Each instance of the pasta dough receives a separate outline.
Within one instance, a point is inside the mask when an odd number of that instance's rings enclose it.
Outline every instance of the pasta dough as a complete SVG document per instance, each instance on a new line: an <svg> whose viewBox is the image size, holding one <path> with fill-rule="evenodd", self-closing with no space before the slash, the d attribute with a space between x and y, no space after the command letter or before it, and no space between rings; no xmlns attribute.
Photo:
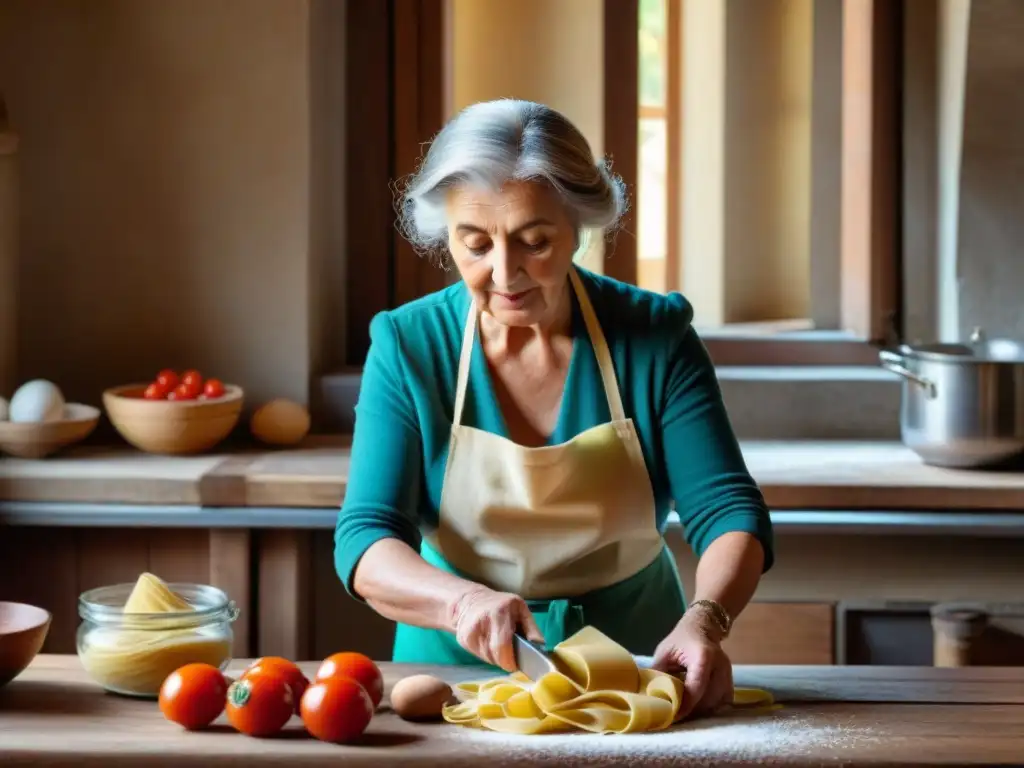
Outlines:
<svg viewBox="0 0 1024 768"><path fill-rule="evenodd" d="M193 608L178 595L174 592L158 577L149 573L143 573L139 577L123 608L124 614L178 612L189 611Z"/></svg>
<svg viewBox="0 0 1024 768"><path fill-rule="evenodd" d="M121 624L95 626L83 632L79 645L79 657L86 671L106 689L119 693L137 696L156 696L165 678L172 672L187 663L202 662L220 668L231 658L231 636L218 626L203 625L199 619L180 615L195 612L194 608L153 574L142 573L122 610L125 621ZM159 615L167 613L167 620Z"/></svg>
<svg viewBox="0 0 1024 768"><path fill-rule="evenodd" d="M604 734L665 730L677 721L684 694L682 681L677 677L658 671L638 668L630 652L593 627L586 627L556 647L553 654L560 671L547 674L534 682L521 673L481 682L462 683L456 687L465 700L445 708L441 714L448 723L516 734L538 734L578 730ZM734 705L757 706L772 703L771 693L752 689L738 689Z"/></svg>

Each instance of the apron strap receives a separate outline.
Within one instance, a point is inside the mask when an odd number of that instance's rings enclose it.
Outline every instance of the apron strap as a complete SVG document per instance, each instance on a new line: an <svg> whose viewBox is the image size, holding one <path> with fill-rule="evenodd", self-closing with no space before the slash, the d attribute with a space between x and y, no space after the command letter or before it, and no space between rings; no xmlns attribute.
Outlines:
<svg viewBox="0 0 1024 768"><path fill-rule="evenodd" d="M610 352L604 334L585 288L574 265L569 272L570 281L580 306L581 312L595 355L600 372L610 414L612 421L622 421L626 418ZM473 348L479 313L471 297L469 312L466 320L458 370L453 415L453 427L461 424L470 369Z"/></svg>
<svg viewBox="0 0 1024 768"><path fill-rule="evenodd" d="M475 302L471 295L469 311L465 325L463 342L460 355L457 378L453 415L453 427L461 424L469 375L478 314Z"/></svg>
<svg viewBox="0 0 1024 768"><path fill-rule="evenodd" d="M570 270L570 279L580 305L581 311L595 354L600 371L612 421L622 421L626 418L610 352L604 334L585 288L574 265Z"/></svg>

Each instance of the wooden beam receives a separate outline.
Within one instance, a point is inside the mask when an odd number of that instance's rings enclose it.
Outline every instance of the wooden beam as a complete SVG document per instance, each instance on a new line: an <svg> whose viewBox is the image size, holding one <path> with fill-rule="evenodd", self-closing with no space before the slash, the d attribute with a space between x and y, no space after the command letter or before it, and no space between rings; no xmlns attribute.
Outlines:
<svg viewBox="0 0 1024 768"><path fill-rule="evenodd" d="M452 46L447 34L449 0L401 0L393 5L393 61L392 84L393 99L392 180L400 182L416 170L425 146L444 125L448 92L446 50ZM437 260L418 255L396 228L393 232L394 248L394 304L399 305L444 287L448 275Z"/></svg>
<svg viewBox="0 0 1024 768"><path fill-rule="evenodd" d="M389 181L392 167L390 142L392 99L390 39L392 0L349 0L346 4L346 99L345 146L347 170L345 201L347 229L345 250L337 256L348 260L346 280L346 334L345 355L348 365L362 365L369 345L368 325L375 314L391 305L394 219Z"/></svg>
<svg viewBox="0 0 1024 768"><path fill-rule="evenodd" d="M682 108L684 80L682 47L684 14L682 6L683 0L666 0L666 36L667 40L666 83L666 164L667 220L665 269L665 287L668 292L682 290L683 229L683 157L684 117Z"/></svg>
<svg viewBox="0 0 1024 768"><path fill-rule="evenodd" d="M604 274L628 283L636 284L638 271L637 267L636 202L638 171L639 77L639 0L604 0L604 152L611 158L613 170L623 179L633 202L619 228L605 250Z"/></svg>
<svg viewBox="0 0 1024 768"><path fill-rule="evenodd" d="M843 108L841 261L841 317L843 329L872 342L890 340L898 322L900 230L900 97L902 76L899 51L902 3L889 0L845 0L843 7Z"/></svg>

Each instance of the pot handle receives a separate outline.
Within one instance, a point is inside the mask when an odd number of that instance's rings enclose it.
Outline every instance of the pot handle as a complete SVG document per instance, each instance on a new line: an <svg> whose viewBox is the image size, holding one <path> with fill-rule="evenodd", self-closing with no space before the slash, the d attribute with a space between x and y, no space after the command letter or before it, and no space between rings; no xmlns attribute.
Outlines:
<svg viewBox="0 0 1024 768"><path fill-rule="evenodd" d="M936 394L936 386L932 381L917 374L905 367L903 355L887 350L879 350L879 356L882 367L906 379L923 388L926 394L930 398L934 398Z"/></svg>

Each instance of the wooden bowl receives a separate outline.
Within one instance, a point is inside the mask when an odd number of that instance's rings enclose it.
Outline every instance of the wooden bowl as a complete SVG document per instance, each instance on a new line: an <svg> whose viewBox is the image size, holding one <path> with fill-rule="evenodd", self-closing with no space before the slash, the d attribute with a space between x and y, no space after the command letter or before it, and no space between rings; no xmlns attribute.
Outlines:
<svg viewBox="0 0 1024 768"><path fill-rule="evenodd" d="M229 435L239 421L245 394L239 386L225 385L225 395L217 399L184 401L147 400L142 397L147 384L132 384L106 390L103 395L103 402L110 421L122 437L133 446L147 453L176 455L195 454L211 449Z"/></svg>
<svg viewBox="0 0 1024 768"><path fill-rule="evenodd" d="M51 614L44 609L25 604L12 602L0 602L0 687L14 679L28 666L40 651L46 639L51 622Z"/></svg>
<svg viewBox="0 0 1024 768"><path fill-rule="evenodd" d="M43 458L63 448L82 441L91 434L96 427L100 416L100 409L87 405L69 402L65 407L65 418L59 421L47 422L20 422L0 421L0 451L19 458L38 459Z"/></svg>

